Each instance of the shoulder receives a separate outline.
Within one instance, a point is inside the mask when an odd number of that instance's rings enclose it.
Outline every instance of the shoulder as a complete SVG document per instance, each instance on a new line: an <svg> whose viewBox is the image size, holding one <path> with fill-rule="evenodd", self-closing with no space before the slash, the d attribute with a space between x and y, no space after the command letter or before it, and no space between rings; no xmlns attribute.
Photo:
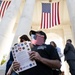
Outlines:
<svg viewBox="0 0 75 75"><path fill-rule="evenodd" d="M56 51L56 47L55 49L52 45L47 45L47 47L46 45L47 49L51 51L51 52L55 52Z"/></svg>
<svg viewBox="0 0 75 75"><path fill-rule="evenodd" d="M74 48L73 44L69 43L67 43L66 46L70 48Z"/></svg>
<svg viewBox="0 0 75 75"><path fill-rule="evenodd" d="M58 50L51 45L47 45L47 50L50 54L51 59L57 59L61 61L57 52L57 51Z"/></svg>
<svg viewBox="0 0 75 75"><path fill-rule="evenodd" d="M56 47L57 51L61 51L62 50L58 47Z"/></svg>
<svg viewBox="0 0 75 75"><path fill-rule="evenodd" d="M46 47L52 49L52 48L55 49L52 45L46 45Z"/></svg>
<svg viewBox="0 0 75 75"><path fill-rule="evenodd" d="M62 50L58 47L55 48L60 50Z"/></svg>

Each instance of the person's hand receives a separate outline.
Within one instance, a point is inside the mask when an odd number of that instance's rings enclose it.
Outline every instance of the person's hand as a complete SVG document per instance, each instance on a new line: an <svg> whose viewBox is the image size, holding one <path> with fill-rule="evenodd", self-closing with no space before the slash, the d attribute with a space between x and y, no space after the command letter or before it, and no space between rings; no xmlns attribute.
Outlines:
<svg viewBox="0 0 75 75"><path fill-rule="evenodd" d="M18 62L14 61L13 62L13 68L15 71L19 69L20 65Z"/></svg>
<svg viewBox="0 0 75 75"><path fill-rule="evenodd" d="M30 51L32 52L29 52L30 58L32 60L36 60L40 61L42 57L41 57L39 53L34 51Z"/></svg>

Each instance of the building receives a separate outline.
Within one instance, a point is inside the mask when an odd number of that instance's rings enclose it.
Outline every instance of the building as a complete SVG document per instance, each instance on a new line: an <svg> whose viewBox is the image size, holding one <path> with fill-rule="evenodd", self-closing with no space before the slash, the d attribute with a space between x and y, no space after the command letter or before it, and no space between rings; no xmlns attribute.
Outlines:
<svg viewBox="0 0 75 75"><path fill-rule="evenodd" d="M0 60L2 59L3 54L9 54L10 48L13 44L13 43L17 42L17 39L20 35L25 34L30 35L27 33L31 30L30 29L38 30L42 30L45 31L48 37L47 41L45 42L48 43L52 40L54 40L57 44L57 45L61 47L63 53L63 50L66 40L69 38L73 40L73 45L74 43L75 34L74 27L75 29L74 22L74 18L75 14L74 13L75 13L73 9L74 8L74 4L73 3L75 2L74 0L73 1L69 0L52 0L52 2L57 2L59 1L60 5L59 4L60 9L59 7L60 17L60 21L61 21L60 25L58 25L54 27L47 29L40 29L41 17L41 4L42 2L46 3L45 2L49 3L51 1L47 0L31 0L33 1L27 0L11 0L11 3L6 12L0 23L0 42L1 40L0 44L1 48L0 49L1 55L2 53ZM73 11L73 13L72 13L69 11ZM6 43L9 42L8 44ZM73 8L72 6L73 5Z"/></svg>

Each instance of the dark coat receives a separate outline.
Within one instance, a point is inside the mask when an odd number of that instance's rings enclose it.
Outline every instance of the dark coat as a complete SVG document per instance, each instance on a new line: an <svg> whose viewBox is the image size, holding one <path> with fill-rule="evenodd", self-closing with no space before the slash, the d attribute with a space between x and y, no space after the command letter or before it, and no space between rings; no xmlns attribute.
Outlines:
<svg viewBox="0 0 75 75"><path fill-rule="evenodd" d="M65 60L75 60L75 50L73 45L69 43L67 43L64 49Z"/></svg>

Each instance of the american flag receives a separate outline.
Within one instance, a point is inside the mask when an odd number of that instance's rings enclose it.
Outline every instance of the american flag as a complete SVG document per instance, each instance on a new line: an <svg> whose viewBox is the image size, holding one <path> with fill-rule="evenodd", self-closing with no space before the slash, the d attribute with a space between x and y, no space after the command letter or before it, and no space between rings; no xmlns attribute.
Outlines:
<svg viewBox="0 0 75 75"><path fill-rule="evenodd" d="M53 27L60 24L59 11L59 2L54 2L56 3L42 3L42 14L41 23L41 27L39 28L44 29L45 29Z"/></svg>
<svg viewBox="0 0 75 75"><path fill-rule="evenodd" d="M11 2L12 1L9 1L5 0L7 1L1 0L0 1L0 18L4 18L3 17L7 9Z"/></svg>

